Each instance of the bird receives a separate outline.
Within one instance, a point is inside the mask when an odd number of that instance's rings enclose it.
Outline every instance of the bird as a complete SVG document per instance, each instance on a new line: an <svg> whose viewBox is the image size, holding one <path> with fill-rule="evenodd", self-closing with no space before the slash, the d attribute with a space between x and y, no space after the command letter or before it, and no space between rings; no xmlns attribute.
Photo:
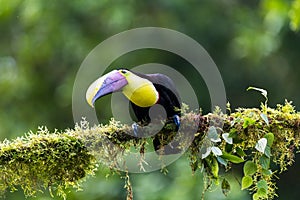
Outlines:
<svg viewBox="0 0 300 200"><path fill-rule="evenodd" d="M149 74L143 74L124 68L116 69L98 78L98 79L91 83L86 92L86 102L93 108L96 100L106 95L117 92L122 92L129 101L138 123L142 126L148 125L151 121L149 114L149 111L151 107L157 104L161 105L165 109L167 120L160 134L155 135L152 143L157 154L176 154L180 152L180 150L176 145L178 144L168 145L170 141L169 135L173 132L178 132L180 125L180 112L181 105L179 96L174 83L168 76L159 73ZM134 122L133 127L134 135L138 135L138 125ZM171 124L175 129L167 132L166 127Z"/></svg>

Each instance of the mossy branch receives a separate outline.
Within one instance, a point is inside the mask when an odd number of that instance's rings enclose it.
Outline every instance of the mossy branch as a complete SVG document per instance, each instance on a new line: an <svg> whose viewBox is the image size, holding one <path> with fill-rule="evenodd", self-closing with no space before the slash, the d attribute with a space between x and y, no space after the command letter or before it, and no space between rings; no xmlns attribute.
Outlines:
<svg viewBox="0 0 300 200"><path fill-rule="evenodd" d="M261 109L253 108L247 109L241 108L229 114L223 114L218 109L213 113L203 115L193 112L187 112L181 117L182 124L194 125L199 120L199 126L187 151L193 172L200 168L205 168L207 183L216 182L222 181L221 187L226 196L230 188L230 183L224 178L219 175L219 167L223 166L228 170L233 164L244 163L244 175L242 181L242 189L247 189L253 192L253 199L274 199L276 186L273 178L279 173L286 170L289 165L293 164L296 150L300 147L300 115L288 101L283 105L279 105L274 109L262 104ZM31 132L13 140L6 140L0 143L0 192L3 196L7 190L14 191L18 187L22 187L26 196L31 196L44 189L55 191L58 196L66 197L65 190L72 187L79 188L80 184L84 177L93 175L99 164L104 163L114 170L120 164L118 159L134 148L142 153L148 152L147 139L140 139L127 134L132 131L130 127L112 119L108 125L100 125L89 127L88 122L83 121L73 129L67 129L61 132L57 131L51 132L42 126L35 134ZM127 173L126 183L130 199L132 199L132 190Z"/></svg>

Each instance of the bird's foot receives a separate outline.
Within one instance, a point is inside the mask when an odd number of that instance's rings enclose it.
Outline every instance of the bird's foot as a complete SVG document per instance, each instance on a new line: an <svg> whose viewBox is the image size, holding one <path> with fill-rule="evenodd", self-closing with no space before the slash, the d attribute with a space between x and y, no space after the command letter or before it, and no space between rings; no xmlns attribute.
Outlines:
<svg viewBox="0 0 300 200"><path fill-rule="evenodd" d="M131 126L133 130L133 133L135 137L138 137L138 128L139 126L135 121Z"/></svg>
<svg viewBox="0 0 300 200"><path fill-rule="evenodd" d="M173 118L174 123L175 123L177 131L179 129L181 122L180 124L180 119L179 115L174 115Z"/></svg>

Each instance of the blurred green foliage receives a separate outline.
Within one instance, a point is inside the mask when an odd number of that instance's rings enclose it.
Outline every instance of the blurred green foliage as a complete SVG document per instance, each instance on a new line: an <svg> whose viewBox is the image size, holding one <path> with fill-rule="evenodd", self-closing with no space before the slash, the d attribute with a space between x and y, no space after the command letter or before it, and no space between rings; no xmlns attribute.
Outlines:
<svg viewBox="0 0 300 200"><path fill-rule="evenodd" d="M73 127L71 103L73 82L77 71L84 58L94 47L107 38L122 31L137 27L150 26L165 27L185 33L201 43L217 64L222 75L227 91L227 96L233 108L259 106L262 97L255 93L245 91L249 85L267 89L269 93L269 105L274 106L286 98L293 101L296 109L300 109L300 101L298 93L300 71L299 64L300 39L298 31L300 26L300 0L256 0L252 1L240 0L208 0L141 1L133 0L99 1L89 0L83 1L51 0L0 0L0 113L0 139L16 137L31 129L35 131L39 125L46 125L51 129ZM186 196L192 199L201 193L201 175L192 177L184 176L186 168L181 166L187 161L181 159L169 168L170 174L166 176L159 173L144 175L135 175L133 182L137 199L173 199ZM116 178L105 180L100 170L98 177L87 182L83 192L71 194L70 199L123 199L123 181ZM129 67L153 61L173 66L180 71L180 67L188 65L183 61L161 53L150 53L146 50L115 62ZM300 185L294 175L298 172L292 169L279 182L279 196L285 199L294 199L298 197L297 189ZM201 106L205 112L209 112L210 102L206 86L197 87ZM23 199L22 194L15 193L6 197L10 199ZM187 71L186 74L194 78L191 82L196 83L202 78L193 76L192 71ZM109 116L108 110L103 111L107 112L100 116L100 120L107 121ZM48 195L40 195L39 199L49 199ZM208 197L206 198L224 199L223 195L219 197ZM291 184L285 184L287 180ZM292 184L290 177L294 180Z"/></svg>

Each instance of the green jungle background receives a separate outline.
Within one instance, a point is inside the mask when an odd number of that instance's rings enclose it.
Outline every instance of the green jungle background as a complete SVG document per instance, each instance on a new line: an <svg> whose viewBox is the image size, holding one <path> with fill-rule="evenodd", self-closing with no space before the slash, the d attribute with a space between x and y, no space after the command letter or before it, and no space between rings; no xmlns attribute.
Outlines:
<svg viewBox="0 0 300 200"><path fill-rule="evenodd" d="M239 107L259 107L263 97L257 92L245 91L250 85L266 89L269 93L269 106L274 107L278 103L284 103L285 99L290 100L300 110L300 94L299 90L300 80L300 34L297 30L300 23L300 1L278 0L214 0L196 1L192 0L154 1L120 0L112 1L104 0L100 1L90 0L83 1L53 0L49 1L37 0L0 0L0 140L11 139L22 135L30 130L36 131L38 126L45 125L51 130L57 129L61 130L74 127L72 112L72 90L76 73L85 57L96 45L113 35L132 28L151 26L174 29L188 35L200 43L207 50L220 70L226 89L228 100L231 104L232 110ZM183 157L168 167L169 174L165 175L159 172L131 175L135 199L141 200L166 199L201 199L203 181L200 171L192 176L187 157ZM198 84L196 88L203 113L210 113L210 103L207 89L201 77L192 76L191 66L177 56L157 50L140 50L121 57L111 67L131 67L150 62L162 63L174 67L179 71L183 66L193 85ZM71 200L96 200L125 199L124 179L116 175L106 178L107 171L106 167L100 167L95 177L88 177L82 187L83 191L71 191L67 197ZM300 194L299 170L300 164L300 156L297 156L295 165L291 166L287 172L283 173L278 181L278 199L297 199ZM242 168L237 168L228 174L233 189L227 198L218 189L214 189L206 194L206 199L250 199L247 191L240 191L239 181ZM98 115L101 122L106 123L111 115L108 105ZM26 199L20 189L19 192L7 193L6 199L13 200ZM46 190L35 198L27 199L48 200L52 199ZM109 98L97 102L97 108L105 104Z"/></svg>

